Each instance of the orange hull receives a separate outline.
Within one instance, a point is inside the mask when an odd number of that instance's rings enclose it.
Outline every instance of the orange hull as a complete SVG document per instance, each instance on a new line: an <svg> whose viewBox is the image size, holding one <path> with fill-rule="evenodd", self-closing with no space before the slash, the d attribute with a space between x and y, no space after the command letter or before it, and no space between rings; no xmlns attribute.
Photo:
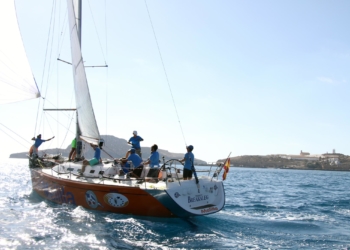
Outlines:
<svg viewBox="0 0 350 250"><path fill-rule="evenodd" d="M177 217L172 212L165 207L149 193L137 187L129 187L105 185L76 182L69 180L54 177L44 173L39 169L30 169L31 171L33 189L42 197L55 203L61 204L65 203L99 211L145 216L162 217ZM157 195L167 195L163 190L157 190Z"/></svg>

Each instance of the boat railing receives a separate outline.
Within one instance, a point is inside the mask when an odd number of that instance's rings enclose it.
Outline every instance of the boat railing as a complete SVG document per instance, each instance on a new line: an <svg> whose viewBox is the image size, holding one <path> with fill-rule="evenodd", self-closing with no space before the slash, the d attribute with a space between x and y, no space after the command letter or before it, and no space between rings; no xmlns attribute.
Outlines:
<svg viewBox="0 0 350 250"><path fill-rule="evenodd" d="M94 179L98 178L100 181L98 182L103 184L105 180L111 180L114 182L123 183L125 182L136 181L136 184L144 184L152 182L152 183L156 183L160 181L164 181L167 187L171 183L177 182L180 185L182 185L183 177L183 169L184 165L179 160L175 159L171 159L165 162L164 162L162 166L158 168L149 168L147 165L143 167L143 170L139 171L138 175L134 175L134 170L138 170L132 164L130 161L130 172L124 174L122 166L120 163L115 162L107 168L95 169L96 172L94 176L84 176L84 179ZM210 177L212 182L214 178L218 179L219 172L222 164L212 164L209 169L197 168L196 172L200 175L197 176L206 176ZM68 175L67 178L71 179L75 176L79 177L79 175L75 173L77 168L67 166L63 166L59 163L59 169L55 170L51 167L51 171L55 172L58 175Z"/></svg>
<svg viewBox="0 0 350 250"><path fill-rule="evenodd" d="M50 167L51 171L51 175L53 175L54 171L57 175L63 175L68 174L67 178L72 179L72 175L74 176L78 176L73 173L74 172L74 168L72 167L68 167L66 168L61 165L62 164L57 164L57 165L59 169L59 170L56 171L53 167ZM61 170L61 168L62 166L64 171Z"/></svg>
<svg viewBox="0 0 350 250"><path fill-rule="evenodd" d="M216 163L213 163L211 167L215 164L216 166L216 170L215 168L214 173L211 179L212 180L214 179L212 178L216 178L217 181L222 168L222 165L225 163L219 162Z"/></svg>
<svg viewBox="0 0 350 250"><path fill-rule="evenodd" d="M164 162L162 166L160 171L161 171L165 172L163 179L166 183L171 182L175 182L173 181L177 180L181 186L181 181L183 181L183 177L181 173L183 170L184 165L179 160L175 159L171 159L165 162ZM209 170L206 169L204 170L200 168L199 170L197 166L195 171L200 174L203 173L207 173L208 177L212 176L211 181L215 178L218 179L221 164L220 166L216 163L212 163L210 166Z"/></svg>
<svg viewBox="0 0 350 250"><path fill-rule="evenodd" d="M160 180L165 182L167 186L169 184L167 183L178 182L180 186L182 181L184 181L183 178L183 174L182 176L184 166L183 163L176 159L171 159L166 161L165 162L163 158L163 164L160 168L158 173L158 177L146 176L143 178L138 178L138 180L146 182L152 181L152 180L156 182ZM216 163L212 163L210 166L209 170L197 169L196 172L201 176L203 176L202 172L203 173L207 173L208 178L209 177L211 176L211 180L212 182L215 177L217 181L220 172L221 164Z"/></svg>

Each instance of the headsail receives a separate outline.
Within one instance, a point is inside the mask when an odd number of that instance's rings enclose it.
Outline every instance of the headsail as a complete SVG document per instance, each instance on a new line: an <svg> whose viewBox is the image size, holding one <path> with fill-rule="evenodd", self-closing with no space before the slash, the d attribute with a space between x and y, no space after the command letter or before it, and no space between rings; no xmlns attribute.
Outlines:
<svg viewBox="0 0 350 250"><path fill-rule="evenodd" d="M40 93L33 77L24 48L18 25L15 7L14 0L1 0L0 17L0 31L2 35L0 42L0 104L15 102L40 97Z"/></svg>
<svg viewBox="0 0 350 250"><path fill-rule="evenodd" d="M75 9L74 0L67 0L69 20L71 47L72 60L75 91L76 107L78 115L78 121L81 132L81 139L90 143L98 143L100 136L95 117L91 100L86 76L85 69L81 52L81 48L79 39L78 26L76 20L76 13L79 13Z"/></svg>

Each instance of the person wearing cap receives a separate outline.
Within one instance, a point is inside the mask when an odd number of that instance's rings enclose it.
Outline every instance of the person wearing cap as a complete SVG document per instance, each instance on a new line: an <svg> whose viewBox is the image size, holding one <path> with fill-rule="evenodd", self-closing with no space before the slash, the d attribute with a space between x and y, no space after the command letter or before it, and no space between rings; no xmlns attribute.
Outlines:
<svg viewBox="0 0 350 250"><path fill-rule="evenodd" d="M142 166L142 160L139 155L136 154L136 150L133 148L132 147L129 151L130 154L127 159L129 161L131 161L134 167L134 168L138 168L141 164Z"/></svg>
<svg viewBox="0 0 350 250"><path fill-rule="evenodd" d="M132 147L129 151L130 155L128 156L127 160L132 162L133 168L134 168L130 176L138 178L140 177L143 169L142 160L139 155L138 156L135 152L137 151L133 148Z"/></svg>
<svg viewBox="0 0 350 250"><path fill-rule="evenodd" d="M122 174L126 174L130 172L130 164L128 162L127 158L123 158L125 157L121 158L120 157L119 162L120 164L123 172L122 173Z"/></svg>
<svg viewBox="0 0 350 250"><path fill-rule="evenodd" d="M95 151L94 156L92 159L88 160L84 160L83 163L82 169L80 173L80 175L83 175L85 171L86 166L88 165L92 166L96 165L101 162L102 162L101 157L101 151L99 147L95 144L90 144L90 145L94 150Z"/></svg>
<svg viewBox="0 0 350 250"><path fill-rule="evenodd" d="M183 175L184 180L191 180L192 178L192 174L193 174L192 170L192 166L194 162L194 155L192 152L194 148L192 145L186 146L187 152L184 157L184 158L180 160L180 162L184 162L184 166Z"/></svg>
<svg viewBox="0 0 350 250"><path fill-rule="evenodd" d="M159 153L157 151L158 147L155 143L151 148L151 154L149 158L142 164L146 165L144 164L149 164L150 168L158 167L159 165Z"/></svg>
<svg viewBox="0 0 350 250"><path fill-rule="evenodd" d="M33 145L31 147L29 152L29 156L33 156L32 155L34 151L37 155L38 153L38 149L40 145L44 142L52 140L54 137L54 136L51 138L46 140L42 139L41 138L41 134L39 134L36 139L34 136L33 138L31 139L35 141Z"/></svg>
<svg viewBox="0 0 350 250"><path fill-rule="evenodd" d="M137 154L141 157L142 157L141 150L140 142L143 141L143 138L139 136L138 137L137 131L133 131L133 137L130 138L128 142L129 145L130 143L135 150L136 150L136 154ZM127 154L126 159L128 156Z"/></svg>

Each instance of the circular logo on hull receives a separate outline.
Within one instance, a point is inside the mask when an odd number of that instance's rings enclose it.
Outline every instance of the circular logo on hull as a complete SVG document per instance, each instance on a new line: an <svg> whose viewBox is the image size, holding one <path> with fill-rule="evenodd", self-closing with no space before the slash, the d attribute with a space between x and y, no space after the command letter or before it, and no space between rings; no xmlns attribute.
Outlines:
<svg viewBox="0 0 350 250"><path fill-rule="evenodd" d="M109 193L105 195L104 196L104 201L108 204L112 206L117 208L121 208L127 206L129 202L127 198L123 195L118 193Z"/></svg>
<svg viewBox="0 0 350 250"><path fill-rule="evenodd" d="M97 208L99 205L102 206L98 201L96 195L95 196L94 192L89 190L85 194L86 201L88 205L92 208Z"/></svg>

